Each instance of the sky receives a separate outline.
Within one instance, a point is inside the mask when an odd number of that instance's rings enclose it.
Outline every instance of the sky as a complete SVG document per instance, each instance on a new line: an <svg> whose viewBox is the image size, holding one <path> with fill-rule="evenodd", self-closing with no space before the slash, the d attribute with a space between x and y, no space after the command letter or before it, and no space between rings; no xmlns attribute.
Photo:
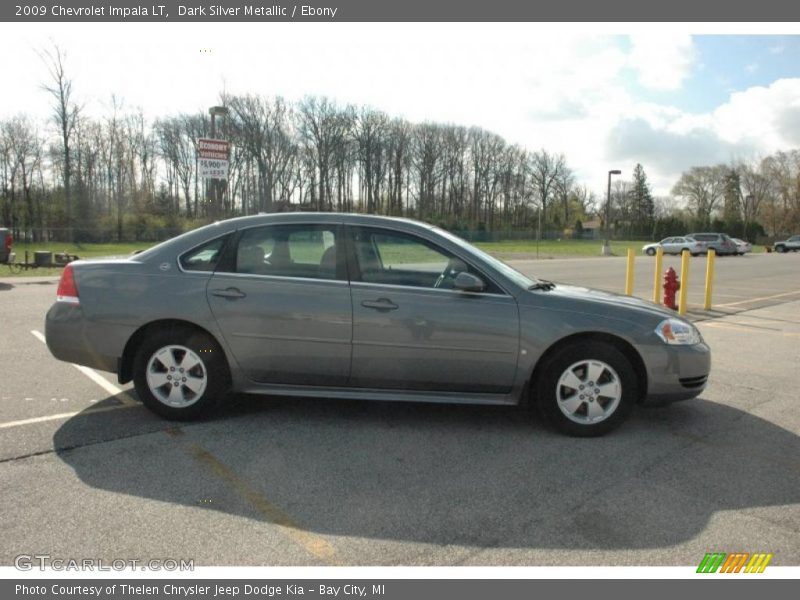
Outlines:
<svg viewBox="0 0 800 600"><path fill-rule="evenodd" d="M670 25L519 24L241 23L211 24L176 23L4 24L0 24L1 120L26 112L49 131L50 98L41 88L48 76L39 52L55 43L66 52L66 71L73 81L74 95L87 114L100 118L110 114L114 95L126 110L142 110L148 118L207 109L218 102L220 92L277 95L296 101L306 95L326 95L341 103L367 105L416 122L432 121L481 126L529 149L564 153L578 180L602 196L609 169L622 169L622 178L629 178L637 161L644 166L656 195L667 195L682 172L692 166L756 159L776 151L800 147L800 25L761 26L758 34L745 27L704 27L705 33L692 33L691 27Z"/></svg>

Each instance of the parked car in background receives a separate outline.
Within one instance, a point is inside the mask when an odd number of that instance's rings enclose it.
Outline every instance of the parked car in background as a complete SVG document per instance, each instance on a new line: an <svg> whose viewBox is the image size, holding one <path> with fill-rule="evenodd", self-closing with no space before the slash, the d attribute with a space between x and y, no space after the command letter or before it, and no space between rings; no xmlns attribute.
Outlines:
<svg viewBox="0 0 800 600"><path fill-rule="evenodd" d="M743 255L747 253L752 252L752 244L744 240L737 238L731 238L735 243L737 248L737 252L739 255Z"/></svg>
<svg viewBox="0 0 800 600"><path fill-rule="evenodd" d="M659 242L645 245L641 248L643 252L650 256L655 255L660 246L665 254L681 254L683 250L688 250L694 256L698 256L703 250L698 242L690 238L683 236L667 237Z"/></svg>
<svg viewBox="0 0 800 600"><path fill-rule="evenodd" d="M800 250L800 235L794 235L785 240L775 242L773 247L776 252L780 252L782 253L790 251L796 251Z"/></svg>
<svg viewBox="0 0 800 600"><path fill-rule="evenodd" d="M45 325L47 345L55 358L117 373L120 382L132 381L139 397L150 410L169 419L193 419L214 409L229 391L309 397L512 405L534 400L540 411L559 431L578 436L602 435L622 423L637 402L665 402L693 398L704 389L710 369L710 351L695 326L664 307L633 298L530 278L441 228L405 219L330 213L286 213L229 219L192 231L126 259L79 261L66 265Z"/></svg>
<svg viewBox="0 0 800 600"><path fill-rule="evenodd" d="M699 253L707 254L709 249L714 249L717 255L738 255L738 250L736 244L727 234L721 233L692 233L685 236L699 242Z"/></svg>
<svg viewBox="0 0 800 600"><path fill-rule="evenodd" d="M8 263L12 252L12 243L13 241L11 233L7 228L0 228L0 264Z"/></svg>

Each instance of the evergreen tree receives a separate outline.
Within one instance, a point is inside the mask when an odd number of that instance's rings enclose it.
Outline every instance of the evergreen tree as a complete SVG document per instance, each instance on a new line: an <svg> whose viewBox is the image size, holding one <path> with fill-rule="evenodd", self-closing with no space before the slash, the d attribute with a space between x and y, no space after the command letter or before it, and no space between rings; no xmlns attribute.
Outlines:
<svg viewBox="0 0 800 600"><path fill-rule="evenodd" d="M633 176L632 187L630 192L632 199L633 208L635 219L634 231L640 235L648 235L652 234L655 209L654 202L646 174L642 165L637 163L633 171Z"/></svg>

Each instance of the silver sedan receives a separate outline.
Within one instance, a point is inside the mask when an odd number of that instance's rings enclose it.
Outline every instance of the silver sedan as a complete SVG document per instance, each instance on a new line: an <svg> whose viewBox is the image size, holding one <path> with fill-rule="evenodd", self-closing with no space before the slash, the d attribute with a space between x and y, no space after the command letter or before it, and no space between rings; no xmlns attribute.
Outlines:
<svg viewBox="0 0 800 600"><path fill-rule="evenodd" d="M622 423L637 402L667 402L695 397L704 389L710 369L710 351L695 327L662 307L641 300L529 278L444 230L411 220L340 214L289 213L232 219L194 230L127 259L78 261L66 266L46 322L46 341L55 358L117 373L120 383L132 380L139 397L148 408L168 419L192 419L210 413L231 391L295 396L510 405L533 402L552 425L569 435L602 435Z"/></svg>
<svg viewBox="0 0 800 600"><path fill-rule="evenodd" d="M698 256L703 250L700 244L696 241L689 237L683 236L675 236L663 239L659 242L648 244L642 247L642 251L648 255L652 256L656 254L657 249L661 246L664 254L680 254L685 250L689 251L692 256Z"/></svg>

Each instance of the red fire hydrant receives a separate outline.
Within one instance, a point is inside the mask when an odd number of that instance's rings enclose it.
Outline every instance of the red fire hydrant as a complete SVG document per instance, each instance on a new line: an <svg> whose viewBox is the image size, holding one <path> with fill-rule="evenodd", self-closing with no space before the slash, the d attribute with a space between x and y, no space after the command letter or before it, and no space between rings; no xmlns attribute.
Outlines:
<svg viewBox="0 0 800 600"><path fill-rule="evenodd" d="M673 309L677 309L676 298L676 293L680 288L680 282L674 269L671 267L665 271L663 289L663 304L668 307Z"/></svg>

